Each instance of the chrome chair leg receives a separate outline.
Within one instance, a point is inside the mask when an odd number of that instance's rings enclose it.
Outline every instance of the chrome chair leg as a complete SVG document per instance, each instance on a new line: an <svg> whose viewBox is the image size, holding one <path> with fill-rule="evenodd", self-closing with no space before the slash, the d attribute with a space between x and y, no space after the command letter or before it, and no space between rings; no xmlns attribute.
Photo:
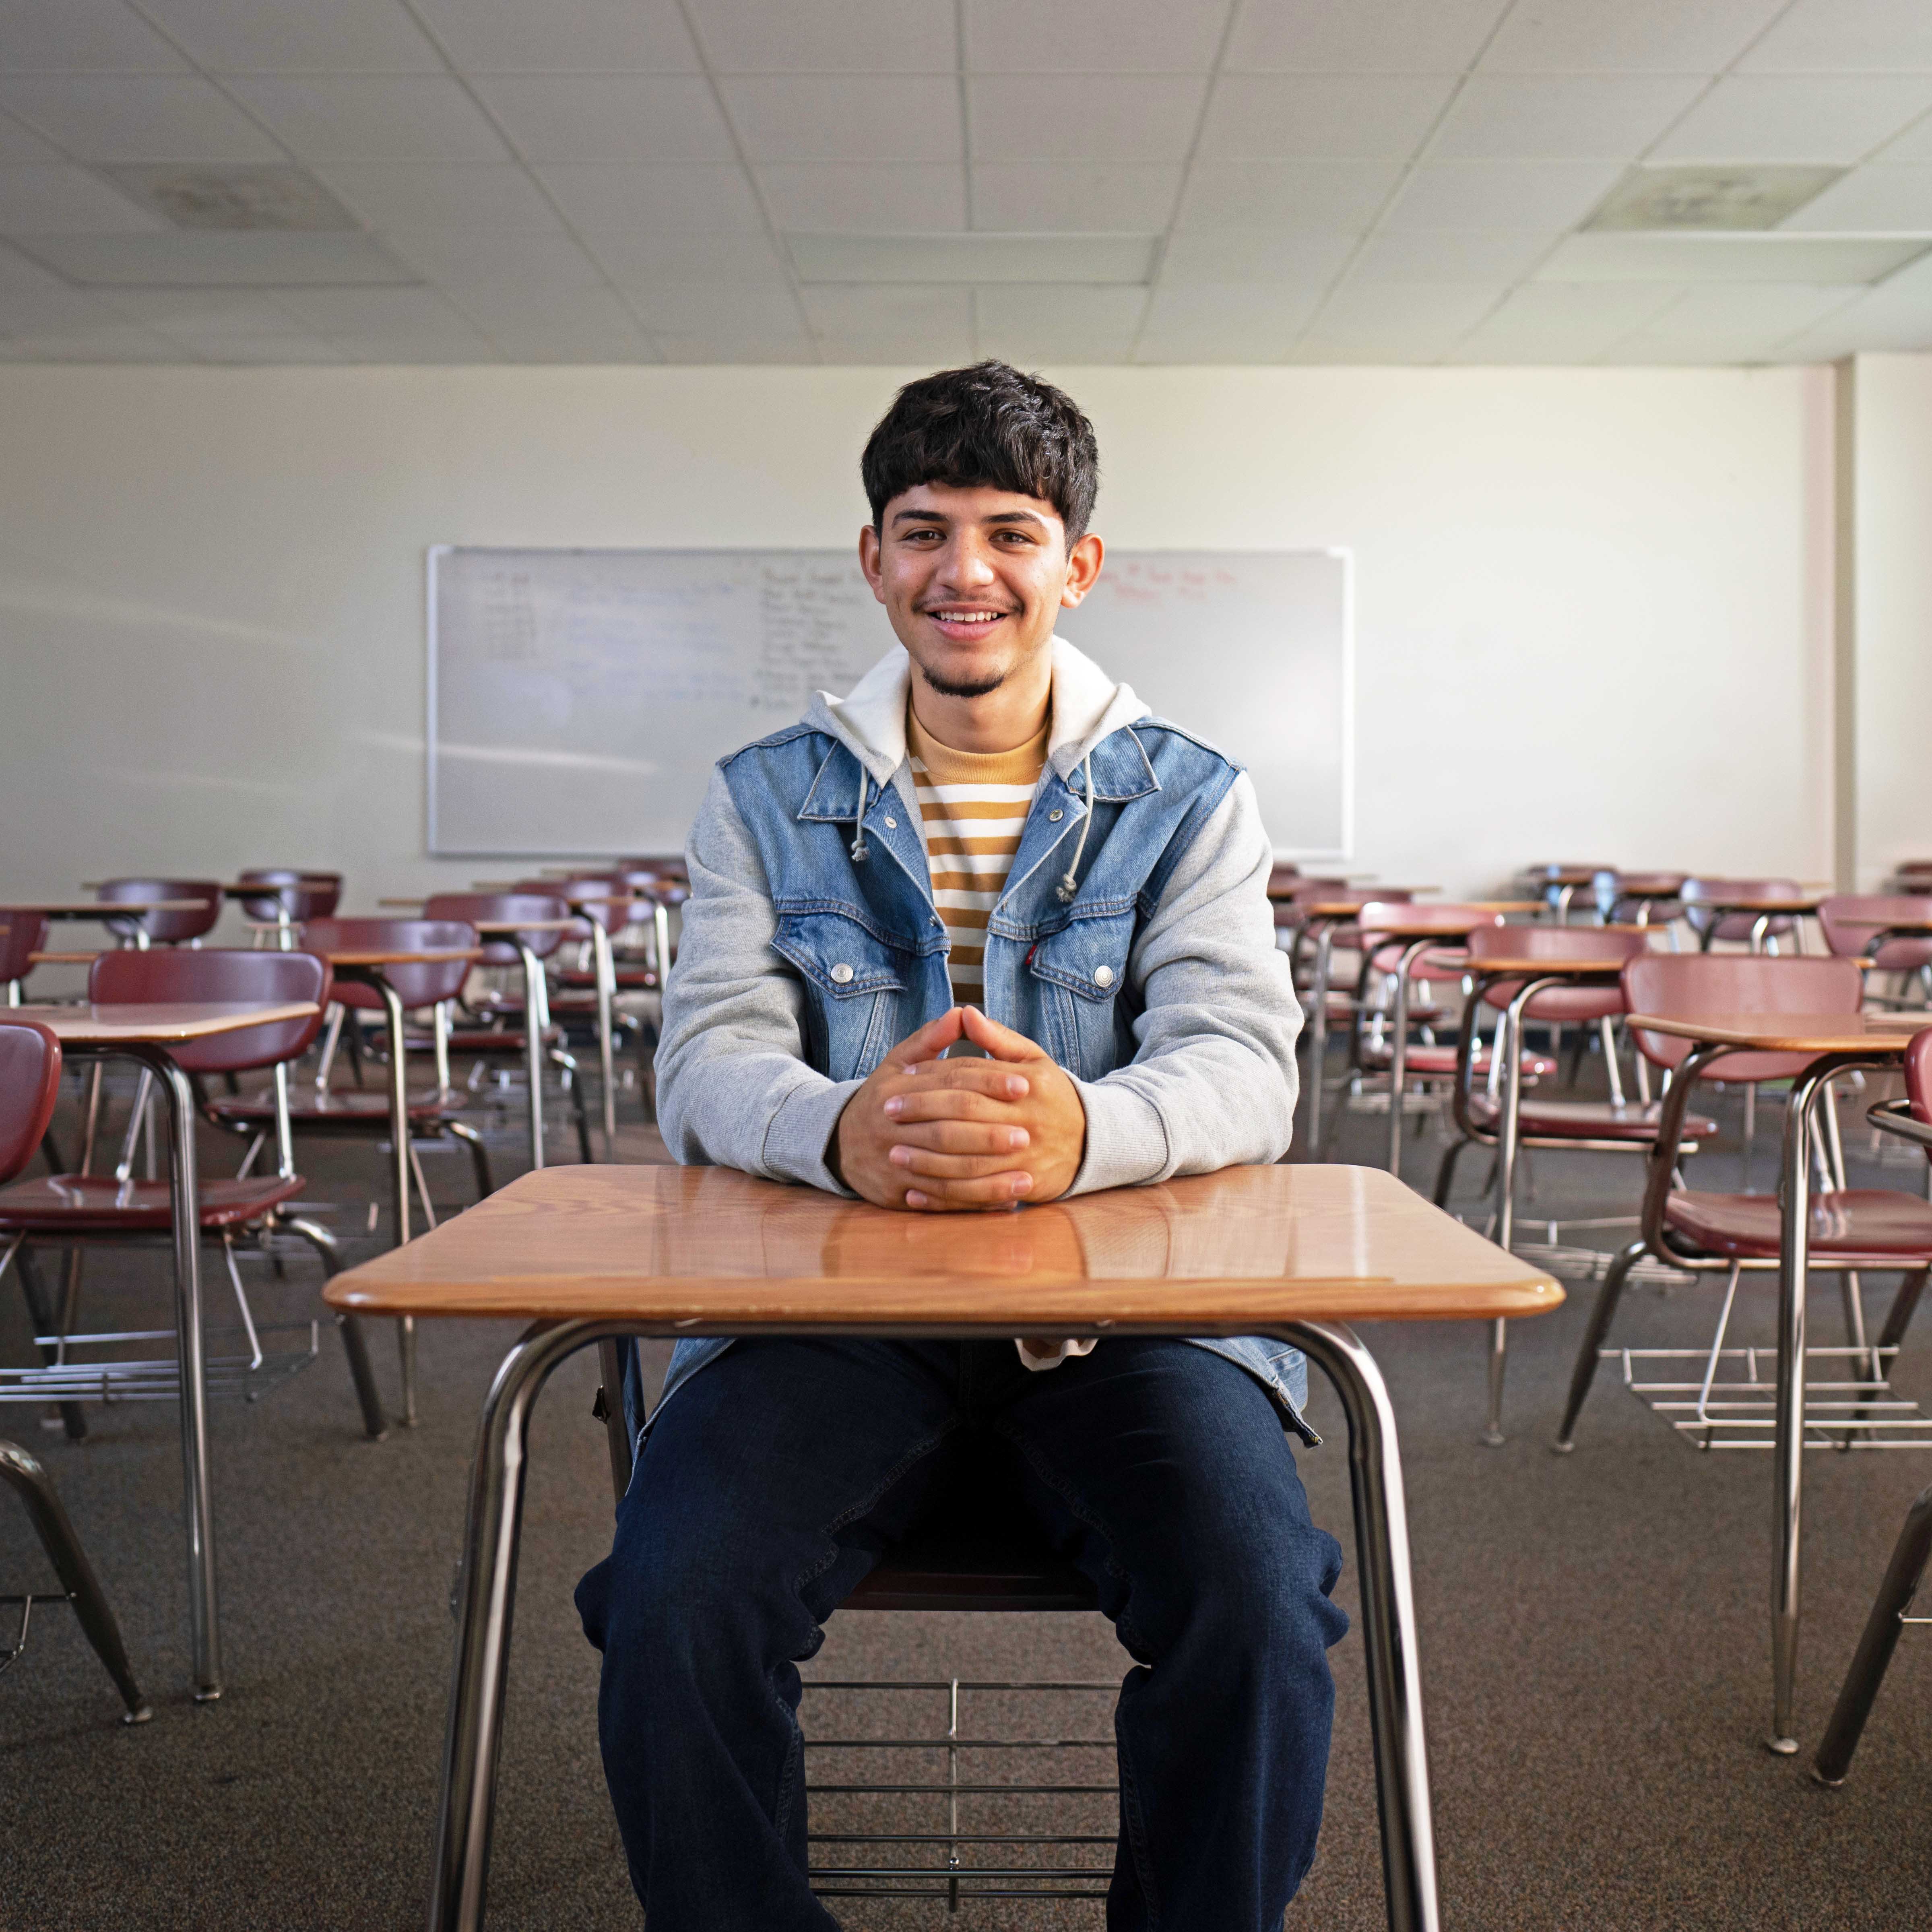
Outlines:
<svg viewBox="0 0 1932 1932"><path fill-rule="evenodd" d="M471 1158L479 1200L488 1197L495 1190L487 1148L481 1135L469 1124L448 1119L443 1124L447 1131L465 1145Z"/></svg>
<svg viewBox="0 0 1932 1932"><path fill-rule="evenodd" d="M20 1496L87 1638L122 1695L125 1708L122 1722L131 1725L148 1722L153 1712L134 1676L112 1608L50 1478L36 1459L16 1444L0 1438L0 1479Z"/></svg>
<svg viewBox="0 0 1932 1932"><path fill-rule="evenodd" d="M1568 1454L1574 1450L1574 1430L1596 1373L1600 1349L1612 1321L1630 1270L1647 1250L1640 1239L1618 1250L1606 1274L1575 1363L1563 1418L1552 1448L1557 1453Z"/></svg>
<svg viewBox="0 0 1932 1932"><path fill-rule="evenodd" d="M37 1338L57 1332L54 1315L32 1249L23 1240L8 1251L15 1261L26 1309ZM82 1406L76 1402L64 1402L56 1405L67 1438L76 1442L86 1439L88 1430ZM58 1344L39 1346L38 1352L44 1365L52 1366L60 1360L61 1352ZM0 1274L4 1274L4 1259L0 1258Z"/></svg>
<svg viewBox="0 0 1932 1932"><path fill-rule="evenodd" d="M380 1441L387 1435L387 1419L382 1405L368 1347L366 1336L358 1317L338 1313L338 1323L368 1440ZM320 1261L326 1278L332 1278L341 1268L340 1251L333 1234L319 1223L304 1217L290 1217L280 1224L308 1243Z"/></svg>

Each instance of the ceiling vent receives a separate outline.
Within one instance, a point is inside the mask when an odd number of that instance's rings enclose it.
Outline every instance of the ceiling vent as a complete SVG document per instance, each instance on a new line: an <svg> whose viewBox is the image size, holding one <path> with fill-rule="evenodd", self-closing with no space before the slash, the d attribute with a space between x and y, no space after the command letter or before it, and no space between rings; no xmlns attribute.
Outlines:
<svg viewBox="0 0 1932 1932"><path fill-rule="evenodd" d="M801 282L807 285L985 284L1146 284L1151 278L1159 238L1129 233L1006 233L956 232L923 234L792 234L786 238Z"/></svg>
<svg viewBox="0 0 1932 1932"><path fill-rule="evenodd" d="M305 170L288 165L229 166L164 165L118 166L104 170L135 201L181 230L353 233L361 226L349 211Z"/></svg>
<svg viewBox="0 0 1932 1932"><path fill-rule="evenodd" d="M1846 170L1829 166L1702 164L1631 169L1582 226L1587 230L1740 231L1772 230L1840 178Z"/></svg>

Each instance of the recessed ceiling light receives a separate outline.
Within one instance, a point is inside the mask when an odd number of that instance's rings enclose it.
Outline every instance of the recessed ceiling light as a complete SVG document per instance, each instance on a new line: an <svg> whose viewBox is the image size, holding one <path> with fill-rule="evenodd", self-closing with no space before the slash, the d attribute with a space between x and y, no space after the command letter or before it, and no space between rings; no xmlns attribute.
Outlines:
<svg viewBox="0 0 1932 1932"><path fill-rule="evenodd" d="M1142 234L944 232L926 234L793 234L786 238L800 280L808 284L1145 284L1150 278L1159 238Z"/></svg>
<svg viewBox="0 0 1932 1932"><path fill-rule="evenodd" d="M248 287L413 285L421 280L365 234L199 232L196 233L94 234L15 238L14 245L73 284L86 286Z"/></svg>
<svg viewBox="0 0 1932 1932"><path fill-rule="evenodd" d="M1565 238L1538 268L1534 279L1544 283L1762 283L1842 285L1876 283L1932 248L1932 235L1796 235L1789 233L1619 232L1576 233Z"/></svg>
<svg viewBox="0 0 1932 1932"><path fill-rule="evenodd" d="M350 212L304 169L287 165L213 167L145 165L112 167L103 170L136 201L182 230L206 230L350 232L361 226Z"/></svg>
<svg viewBox="0 0 1932 1932"><path fill-rule="evenodd" d="M1762 230L1774 227L1842 176L1847 170L1828 166L1702 164L1631 169L1582 226L1587 230Z"/></svg>

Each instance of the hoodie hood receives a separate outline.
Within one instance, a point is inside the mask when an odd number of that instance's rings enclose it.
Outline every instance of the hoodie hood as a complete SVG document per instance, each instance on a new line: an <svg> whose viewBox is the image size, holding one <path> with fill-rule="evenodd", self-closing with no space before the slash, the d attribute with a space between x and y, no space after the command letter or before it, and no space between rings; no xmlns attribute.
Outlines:
<svg viewBox="0 0 1932 1932"><path fill-rule="evenodd" d="M908 760L905 720L913 668L905 648L896 644L844 698L820 692L808 709L804 722L839 739L880 788L890 784ZM1127 685L1115 682L1084 654L1057 636L1052 640L1051 720L1047 762L1064 780L1100 741L1115 730L1150 714Z"/></svg>

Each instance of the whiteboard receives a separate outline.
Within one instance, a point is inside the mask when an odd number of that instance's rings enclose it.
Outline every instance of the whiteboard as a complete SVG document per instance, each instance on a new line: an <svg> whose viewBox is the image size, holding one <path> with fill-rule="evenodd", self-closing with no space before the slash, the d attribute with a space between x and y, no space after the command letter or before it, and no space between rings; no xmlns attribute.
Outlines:
<svg viewBox="0 0 1932 1932"><path fill-rule="evenodd" d="M428 849L439 855L538 858L680 851L717 758L800 718L816 691L847 693L894 640L850 551L518 549L438 545L428 553ZM1250 768L1278 856L1342 859L1352 845L1353 733L1352 572L1346 551L1108 553L1100 581L1078 610L1060 613L1058 632L1135 690L1150 710L1206 739Z"/></svg>

